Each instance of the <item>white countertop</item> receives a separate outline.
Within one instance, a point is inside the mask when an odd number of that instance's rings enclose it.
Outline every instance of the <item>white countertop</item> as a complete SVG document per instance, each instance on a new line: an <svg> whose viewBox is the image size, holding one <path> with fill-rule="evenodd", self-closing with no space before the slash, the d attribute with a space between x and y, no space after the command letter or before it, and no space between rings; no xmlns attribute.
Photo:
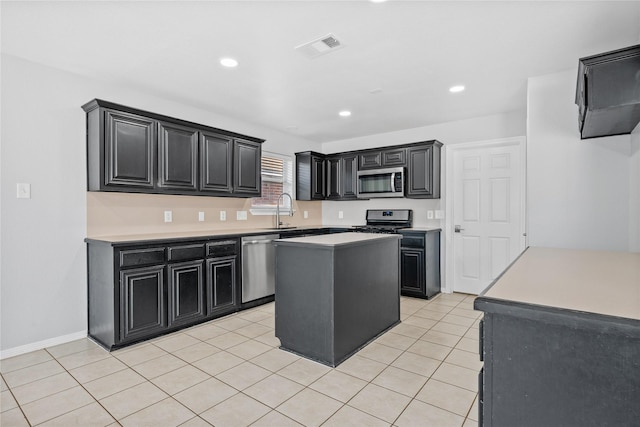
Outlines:
<svg viewBox="0 0 640 427"><path fill-rule="evenodd" d="M394 239L399 240L402 236L395 234L365 233L356 232L347 232L343 233L339 233L293 238L281 239L275 240L276 244L293 245L307 245L332 247L346 245L372 242L381 239Z"/></svg>
<svg viewBox="0 0 640 427"><path fill-rule="evenodd" d="M613 252L531 247L481 296L489 298L539 305L640 320L640 253Z"/></svg>

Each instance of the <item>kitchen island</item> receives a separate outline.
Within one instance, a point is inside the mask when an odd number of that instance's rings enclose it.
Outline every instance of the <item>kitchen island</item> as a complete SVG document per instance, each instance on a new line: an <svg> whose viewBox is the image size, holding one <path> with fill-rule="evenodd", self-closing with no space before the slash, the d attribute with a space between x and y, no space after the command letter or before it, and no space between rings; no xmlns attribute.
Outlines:
<svg viewBox="0 0 640 427"><path fill-rule="evenodd" d="M485 362L479 381L479 426L638 426L640 422L640 253L631 253L541 248L529 248L486 290L475 300L474 308L485 312L480 331L481 359Z"/></svg>
<svg viewBox="0 0 640 427"><path fill-rule="evenodd" d="M281 340L281 348L331 366L336 366L375 338L400 321L399 250L401 236L388 234L352 233L333 234L276 240L275 336Z"/></svg>

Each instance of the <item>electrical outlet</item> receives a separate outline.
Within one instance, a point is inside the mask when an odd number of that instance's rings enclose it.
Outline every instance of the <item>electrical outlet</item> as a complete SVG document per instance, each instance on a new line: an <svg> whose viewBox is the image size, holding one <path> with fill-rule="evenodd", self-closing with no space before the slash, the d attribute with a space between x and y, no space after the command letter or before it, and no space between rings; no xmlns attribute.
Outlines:
<svg viewBox="0 0 640 427"><path fill-rule="evenodd" d="M17 198L31 199L29 198L31 198L30 185L31 184L25 183L18 183L17 186Z"/></svg>
<svg viewBox="0 0 640 427"><path fill-rule="evenodd" d="M226 221L226 211L220 211L220 221Z"/></svg>
<svg viewBox="0 0 640 427"><path fill-rule="evenodd" d="M164 221L165 223L169 223L172 222L172 211L164 211Z"/></svg>
<svg viewBox="0 0 640 427"><path fill-rule="evenodd" d="M304 219L308 219L308 211L304 211L303 214Z"/></svg>
<svg viewBox="0 0 640 427"><path fill-rule="evenodd" d="M205 219L205 213L201 211L198 214L198 221L203 222Z"/></svg>
<svg viewBox="0 0 640 427"><path fill-rule="evenodd" d="M339 211L338 213L338 217L339 219L343 219L344 218L344 214L343 211Z"/></svg>
<svg viewBox="0 0 640 427"><path fill-rule="evenodd" d="M427 219L434 219L434 211L432 210L428 210L427 213Z"/></svg>
<svg viewBox="0 0 640 427"><path fill-rule="evenodd" d="M237 220L247 220L247 211L237 211Z"/></svg>
<svg viewBox="0 0 640 427"><path fill-rule="evenodd" d="M444 219L444 211L442 210L436 210L435 213L435 218L438 219Z"/></svg>

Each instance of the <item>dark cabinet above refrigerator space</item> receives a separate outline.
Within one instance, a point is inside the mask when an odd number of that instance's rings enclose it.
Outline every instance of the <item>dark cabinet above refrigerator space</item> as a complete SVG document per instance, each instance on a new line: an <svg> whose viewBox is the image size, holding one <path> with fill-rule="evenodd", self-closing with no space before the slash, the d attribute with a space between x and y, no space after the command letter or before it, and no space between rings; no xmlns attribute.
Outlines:
<svg viewBox="0 0 640 427"><path fill-rule="evenodd" d="M580 59L579 64L575 102L578 106L579 112L579 129L582 139L631 133L640 121L640 45L629 47Z"/></svg>

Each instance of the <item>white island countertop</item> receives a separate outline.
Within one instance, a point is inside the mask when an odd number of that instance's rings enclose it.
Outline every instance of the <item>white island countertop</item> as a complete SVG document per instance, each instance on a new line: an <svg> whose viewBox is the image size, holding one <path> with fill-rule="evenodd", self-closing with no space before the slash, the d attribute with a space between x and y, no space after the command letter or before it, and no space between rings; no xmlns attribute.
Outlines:
<svg viewBox="0 0 640 427"><path fill-rule="evenodd" d="M403 236L396 234L364 233L356 232L346 232L344 233L340 233L319 235L315 235L303 237L281 239L275 240L275 244L280 244L306 246L310 245L332 247L348 245L370 243L380 239L395 239L400 240Z"/></svg>
<svg viewBox="0 0 640 427"><path fill-rule="evenodd" d="M480 296L489 299L494 299L566 309L631 319L640 320L640 253L616 252L530 247Z"/></svg>

